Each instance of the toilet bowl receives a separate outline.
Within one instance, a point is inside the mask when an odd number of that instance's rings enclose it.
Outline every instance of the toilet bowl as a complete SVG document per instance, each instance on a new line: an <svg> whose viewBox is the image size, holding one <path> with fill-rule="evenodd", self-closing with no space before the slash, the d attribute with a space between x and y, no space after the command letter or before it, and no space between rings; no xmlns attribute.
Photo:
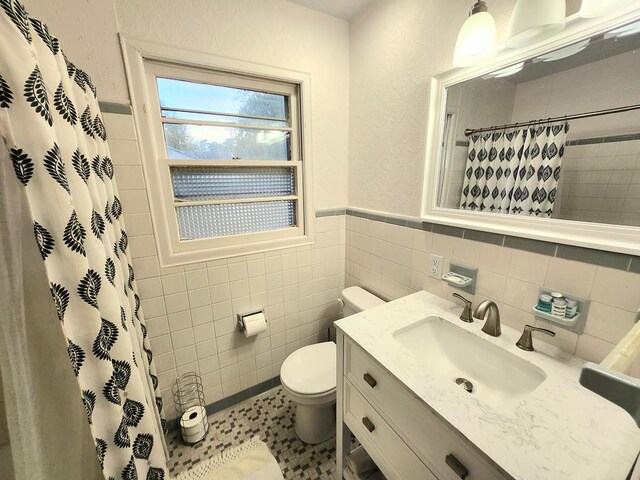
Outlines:
<svg viewBox="0 0 640 480"><path fill-rule="evenodd" d="M285 394L296 406L295 430L298 437L307 444L317 444L329 439L335 435L336 368L336 346L334 342L324 342L300 348L288 356L282 364L280 375L282 387ZM344 317L386 303L382 300L359 287L350 287L343 290L341 299L344 305Z"/></svg>

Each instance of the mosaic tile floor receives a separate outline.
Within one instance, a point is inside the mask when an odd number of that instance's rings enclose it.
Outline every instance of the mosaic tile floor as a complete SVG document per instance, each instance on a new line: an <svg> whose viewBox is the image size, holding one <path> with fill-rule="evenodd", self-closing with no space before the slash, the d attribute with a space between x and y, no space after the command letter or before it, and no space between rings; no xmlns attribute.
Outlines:
<svg viewBox="0 0 640 480"><path fill-rule="evenodd" d="M297 438L294 428L294 419L295 407L278 387L209 417L210 429L206 439L196 446L187 446L183 444L179 431L171 434L167 439L170 456L169 468L172 476L192 468L201 461L216 455L231 446L239 445L257 435L266 443L280 465L284 477L288 480L298 479L311 480L335 480L335 437L319 445L306 445Z"/></svg>

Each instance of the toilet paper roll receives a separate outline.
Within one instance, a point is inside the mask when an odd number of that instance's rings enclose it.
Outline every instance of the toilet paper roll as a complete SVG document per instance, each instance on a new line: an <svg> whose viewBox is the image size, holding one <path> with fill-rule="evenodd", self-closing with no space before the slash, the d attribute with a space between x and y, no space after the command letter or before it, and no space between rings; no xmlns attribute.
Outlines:
<svg viewBox="0 0 640 480"><path fill-rule="evenodd" d="M182 429L190 429L199 425L203 425L206 417L206 412L205 407L201 406L193 406L186 410L182 416L181 415L180 425Z"/></svg>
<svg viewBox="0 0 640 480"><path fill-rule="evenodd" d="M197 433L191 434L185 434L183 431L183 438L184 442L190 444L194 444L200 442L205 436L207 432L204 428L201 428Z"/></svg>
<svg viewBox="0 0 640 480"><path fill-rule="evenodd" d="M208 430L208 420L206 416L206 409L202 406L195 406L190 408L182 415L180 423L183 439L185 442L190 444L197 443L203 439Z"/></svg>
<svg viewBox="0 0 640 480"><path fill-rule="evenodd" d="M245 327L244 329L244 333L246 337L251 337L256 335L262 332L266 331L266 320L264 314L261 312L257 313L243 317Z"/></svg>

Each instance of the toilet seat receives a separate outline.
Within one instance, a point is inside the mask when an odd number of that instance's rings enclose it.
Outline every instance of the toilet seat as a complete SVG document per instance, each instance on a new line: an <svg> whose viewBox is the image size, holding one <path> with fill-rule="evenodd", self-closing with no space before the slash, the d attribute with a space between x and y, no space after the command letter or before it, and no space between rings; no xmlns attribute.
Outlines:
<svg viewBox="0 0 640 480"><path fill-rule="evenodd" d="M281 366L281 382L286 389L298 396L307 397L318 397L336 391L336 345L332 342L324 342L303 347L297 350L287 357Z"/></svg>

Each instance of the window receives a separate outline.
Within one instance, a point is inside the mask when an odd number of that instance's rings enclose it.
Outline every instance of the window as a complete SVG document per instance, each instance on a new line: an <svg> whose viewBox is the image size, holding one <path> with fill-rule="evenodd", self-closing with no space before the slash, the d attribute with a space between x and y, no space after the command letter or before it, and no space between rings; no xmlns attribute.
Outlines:
<svg viewBox="0 0 640 480"><path fill-rule="evenodd" d="M310 243L309 232L305 224L305 183L309 181L303 158L304 145L301 124L300 82L277 80L219 70L197 68L144 59L143 65L147 100L143 107L150 136L149 149L143 152L146 179L149 195L154 222L166 225L167 240L156 227L156 236L161 262L166 265L203 260Z"/></svg>

